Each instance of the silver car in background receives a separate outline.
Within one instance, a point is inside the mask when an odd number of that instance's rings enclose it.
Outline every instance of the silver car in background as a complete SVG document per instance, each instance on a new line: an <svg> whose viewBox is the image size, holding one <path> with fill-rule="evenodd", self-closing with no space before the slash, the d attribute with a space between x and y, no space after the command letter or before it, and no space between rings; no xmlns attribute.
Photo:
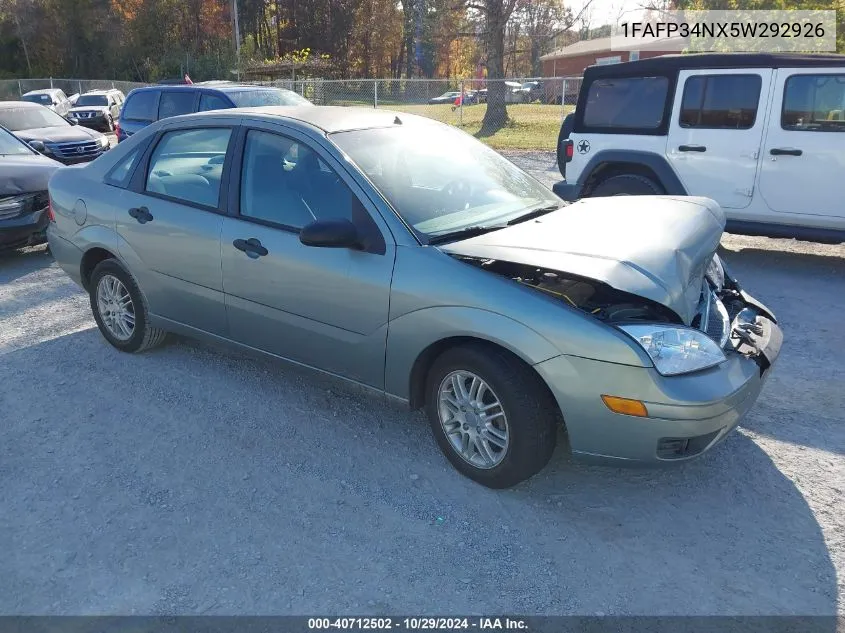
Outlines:
<svg viewBox="0 0 845 633"><path fill-rule="evenodd" d="M782 336L772 312L745 292L716 254L726 218L717 204L704 198L647 197L590 199L567 205L504 158L461 131L427 119L374 109L293 107L219 111L166 119L144 129L87 167L59 170L50 181L52 220L47 232L59 265L90 294L91 308L102 335L117 349L135 353L159 344L168 331L254 350L342 377L425 409L437 443L457 470L488 487L508 487L540 471L551 457L562 424L575 456L619 464L680 462L700 455L726 437L755 402L781 347Z"/></svg>

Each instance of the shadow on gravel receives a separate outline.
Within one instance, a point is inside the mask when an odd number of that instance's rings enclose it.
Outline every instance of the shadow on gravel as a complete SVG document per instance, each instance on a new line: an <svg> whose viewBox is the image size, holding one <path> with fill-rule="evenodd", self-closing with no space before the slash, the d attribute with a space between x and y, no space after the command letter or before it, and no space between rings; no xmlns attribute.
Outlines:
<svg viewBox="0 0 845 633"><path fill-rule="evenodd" d="M0 250L0 284L8 284L25 275L48 266L54 261L51 255L46 253L46 246L38 246L19 250Z"/></svg>
<svg viewBox="0 0 845 633"><path fill-rule="evenodd" d="M547 469L529 482L507 492L487 490L459 476L439 453L422 416L309 371L181 340L144 355L125 355L108 348L96 331L84 331L9 353L0 367L2 391L12 395L0 433L0 514L6 546L0 549L0 613L278 614L501 613L546 614L836 614L837 578L820 527L801 493L754 442L738 432L702 460L667 470L624 470L572 464L561 446Z"/></svg>
<svg viewBox="0 0 845 633"><path fill-rule="evenodd" d="M842 298L845 294L845 257L746 248L739 251L721 249L721 254L745 288L774 312L784 332L784 344L780 359L752 415L742 426L783 441L841 455L845 454L845 391L842 387L843 355L845 348L845 331L842 327Z"/></svg>

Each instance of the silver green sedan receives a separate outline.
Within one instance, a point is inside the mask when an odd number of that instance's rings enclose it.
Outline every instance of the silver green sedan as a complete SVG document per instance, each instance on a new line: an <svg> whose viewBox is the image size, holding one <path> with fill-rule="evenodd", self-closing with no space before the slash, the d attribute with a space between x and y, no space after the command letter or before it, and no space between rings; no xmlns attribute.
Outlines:
<svg viewBox="0 0 845 633"><path fill-rule="evenodd" d="M161 343L168 331L257 351L326 372L425 409L439 447L459 472L489 487L509 487L537 473L549 462L561 427L575 456L618 464L679 462L699 456L722 440L751 408L779 352L783 336L770 310L746 293L715 254L726 222L721 208L708 198L624 197L584 200L567 206L536 181L467 134L431 120L376 109L293 107L219 111L167 119L148 127L84 168L61 168L51 179L50 247L61 267L90 294L91 308L103 337L120 351L139 352Z"/></svg>

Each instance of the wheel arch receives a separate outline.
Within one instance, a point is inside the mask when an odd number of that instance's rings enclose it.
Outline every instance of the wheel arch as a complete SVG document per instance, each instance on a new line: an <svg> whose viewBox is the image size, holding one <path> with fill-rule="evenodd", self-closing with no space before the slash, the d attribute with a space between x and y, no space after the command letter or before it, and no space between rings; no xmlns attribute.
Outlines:
<svg viewBox="0 0 845 633"><path fill-rule="evenodd" d="M634 174L650 178L660 185L668 195L687 195L687 191L665 157L656 153L631 150L604 150L595 154L581 173L579 180L581 197L588 197L599 183L611 177L626 174Z"/></svg>
<svg viewBox="0 0 845 633"><path fill-rule="evenodd" d="M546 381L526 359L507 347L491 340L477 336L451 336L431 343L416 357L410 372L408 388L409 392L409 405L412 410L417 410L423 407L425 403L425 393L427 377L430 369L439 357L449 350L464 346L473 346L490 349L508 355L528 370L547 393L551 402L555 403L559 420L563 422L563 417L552 391Z"/></svg>
<svg viewBox="0 0 845 633"><path fill-rule="evenodd" d="M89 286L92 272L99 263L108 259L119 259L116 254L106 248L100 246L96 246L86 250L82 257L80 264L80 276L83 288L87 291L91 290Z"/></svg>

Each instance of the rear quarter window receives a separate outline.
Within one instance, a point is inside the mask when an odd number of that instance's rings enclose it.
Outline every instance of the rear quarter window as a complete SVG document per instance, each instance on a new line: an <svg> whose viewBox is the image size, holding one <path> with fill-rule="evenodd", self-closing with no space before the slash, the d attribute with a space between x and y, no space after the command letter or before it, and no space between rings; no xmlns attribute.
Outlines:
<svg viewBox="0 0 845 633"><path fill-rule="evenodd" d="M583 117L583 125L591 128L653 130L662 126L669 85L668 77L626 77L597 79L590 85Z"/></svg>
<svg viewBox="0 0 845 633"><path fill-rule="evenodd" d="M135 120L152 122L156 120L156 114L158 95L158 91L144 91L130 95L124 104L122 115L123 119Z"/></svg>

